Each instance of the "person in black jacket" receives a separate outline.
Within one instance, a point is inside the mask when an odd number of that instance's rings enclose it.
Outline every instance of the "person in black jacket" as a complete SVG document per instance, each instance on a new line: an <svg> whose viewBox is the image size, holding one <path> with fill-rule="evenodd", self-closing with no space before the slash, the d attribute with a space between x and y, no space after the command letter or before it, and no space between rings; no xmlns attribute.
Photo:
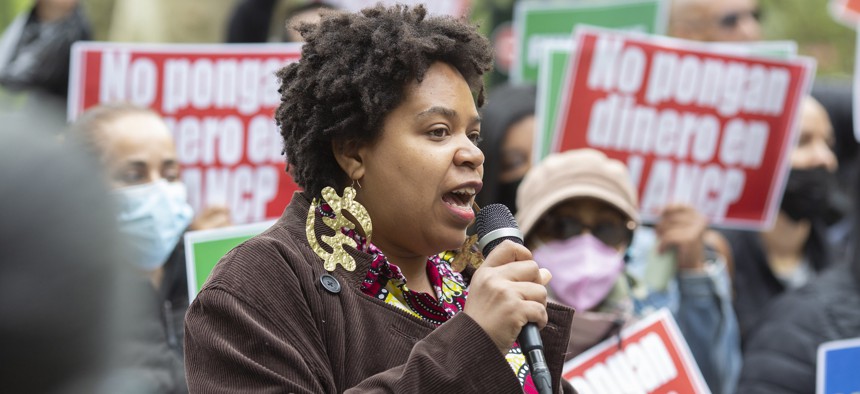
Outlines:
<svg viewBox="0 0 860 394"><path fill-rule="evenodd" d="M14 91L35 89L64 98L67 92L69 77L70 52L72 44L77 41L90 39L91 35L90 26L78 1L56 1L38 0L30 10L18 16L0 37L0 86Z"/></svg>
<svg viewBox="0 0 860 394"><path fill-rule="evenodd" d="M70 51L74 42L91 39L90 25L78 0L39 0L31 2L32 6L17 16L0 35L0 122L6 130L27 130L33 132L58 133L66 127L67 90L69 85Z"/></svg>
<svg viewBox="0 0 860 394"><path fill-rule="evenodd" d="M745 350L744 365L737 393L813 393L816 389L816 365L817 349L822 343L836 340L860 337L860 254L855 254L850 260L838 262L807 286L796 291L787 293L773 302L762 318L763 322L749 337ZM855 242L860 242L860 231L853 234ZM856 230L858 222L859 217L854 217Z"/></svg>
<svg viewBox="0 0 860 394"><path fill-rule="evenodd" d="M832 262L825 237L827 226L824 220L834 182L837 162L832 150L833 132L827 113L815 99L806 97L801 108L800 137L790 156L791 167L780 208L772 228L761 232L729 230L723 232L731 246L736 268L734 280L735 306L743 343L762 320L762 314L774 299L784 292L802 287L823 272Z"/></svg>

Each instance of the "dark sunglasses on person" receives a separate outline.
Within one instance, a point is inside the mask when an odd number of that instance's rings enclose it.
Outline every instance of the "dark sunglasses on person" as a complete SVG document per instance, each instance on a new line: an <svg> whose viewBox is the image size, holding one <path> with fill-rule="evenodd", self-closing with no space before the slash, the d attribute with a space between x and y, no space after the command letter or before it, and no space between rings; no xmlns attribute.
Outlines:
<svg viewBox="0 0 860 394"><path fill-rule="evenodd" d="M741 11L737 11L726 14L722 16L719 20L719 24L722 28L731 29L736 28L740 22L743 17L749 16L757 21L761 20L761 9L753 9L755 10Z"/></svg>
<svg viewBox="0 0 860 394"><path fill-rule="evenodd" d="M590 234L608 246L613 247L619 247L631 243L633 231L631 225L622 221L601 221L592 225L586 225L579 218L565 216L551 215L543 218L538 224L536 230L536 235L542 239L547 240L552 239L561 240L576 236L583 234L587 228Z"/></svg>

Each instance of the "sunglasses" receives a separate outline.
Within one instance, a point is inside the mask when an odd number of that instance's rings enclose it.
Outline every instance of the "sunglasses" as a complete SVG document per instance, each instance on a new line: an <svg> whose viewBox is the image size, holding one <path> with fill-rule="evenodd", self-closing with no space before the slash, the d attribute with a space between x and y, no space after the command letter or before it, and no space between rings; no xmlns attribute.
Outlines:
<svg viewBox="0 0 860 394"><path fill-rule="evenodd" d="M753 18L754 20L759 21L761 20L761 9L755 9L750 11L739 11L733 12L726 14L719 19L718 23L722 28L729 29L733 29L737 27L743 17L749 16Z"/></svg>
<svg viewBox="0 0 860 394"><path fill-rule="evenodd" d="M601 221L591 225L587 225L577 218L552 215L543 218L538 224L536 228L536 235L542 239L555 239L559 240L581 235L587 229L589 233L606 245L612 247L618 247L629 243L632 239L634 225L630 222L628 223L616 221Z"/></svg>

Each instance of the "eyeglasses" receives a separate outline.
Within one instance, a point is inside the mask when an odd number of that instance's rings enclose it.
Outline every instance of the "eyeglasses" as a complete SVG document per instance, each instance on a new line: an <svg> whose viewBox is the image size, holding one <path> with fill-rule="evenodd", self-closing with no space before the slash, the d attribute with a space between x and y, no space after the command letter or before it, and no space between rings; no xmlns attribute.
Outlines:
<svg viewBox="0 0 860 394"><path fill-rule="evenodd" d="M737 27L743 17L749 16L753 18L754 20L759 21L761 20L761 9L753 9L755 10L743 11L737 11L725 14L719 19L718 23L720 27L727 29L733 29Z"/></svg>
<svg viewBox="0 0 860 394"><path fill-rule="evenodd" d="M630 243L635 225L632 221L627 222L617 221L601 221L592 225L587 225L577 218L553 215L549 215L541 219L536 226L535 235L545 240L554 239L565 239L583 234L586 229L596 238L608 246L615 247Z"/></svg>

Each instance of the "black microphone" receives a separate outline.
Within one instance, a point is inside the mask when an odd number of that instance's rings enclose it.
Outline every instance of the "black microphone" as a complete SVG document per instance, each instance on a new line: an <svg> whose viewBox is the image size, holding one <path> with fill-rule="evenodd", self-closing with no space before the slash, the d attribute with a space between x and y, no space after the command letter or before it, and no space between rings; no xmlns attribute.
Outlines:
<svg viewBox="0 0 860 394"><path fill-rule="evenodd" d="M523 237L518 227L515 219L508 208L502 204L492 204L481 208L476 217L476 230L478 237L478 246L484 256L488 256L493 249L505 240L510 240L523 246ZM518 336L517 340L528 362L531 372L532 379L537 389L540 394L552 394L551 376L544 355L544 349L537 325L530 322L525 325Z"/></svg>

